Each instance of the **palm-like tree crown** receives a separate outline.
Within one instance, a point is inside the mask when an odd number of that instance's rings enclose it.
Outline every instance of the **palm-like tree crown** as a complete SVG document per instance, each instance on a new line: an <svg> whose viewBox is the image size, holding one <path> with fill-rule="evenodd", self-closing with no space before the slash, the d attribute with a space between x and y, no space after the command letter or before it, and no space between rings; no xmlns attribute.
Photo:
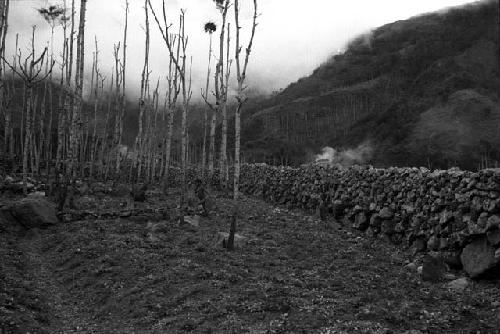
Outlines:
<svg viewBox="0 0 500 334"><path fill-rule="evenodd" d="M204 26L204 28L205 32L211 34L216 31L217 27L215 23L213 22L207 22Z"/></svg>

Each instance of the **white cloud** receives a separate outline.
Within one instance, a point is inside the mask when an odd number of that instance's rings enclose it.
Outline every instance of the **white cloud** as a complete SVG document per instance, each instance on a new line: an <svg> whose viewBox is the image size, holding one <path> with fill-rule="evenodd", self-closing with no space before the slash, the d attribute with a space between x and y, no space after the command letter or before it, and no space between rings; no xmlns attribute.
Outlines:
<svg viewBox="0 0 500 334"><path fill-rule="evenodd" d="M422 13L471 2L466 0L421 0L417 1L383 0L376 1L366 0L310 0L306 1L292 0L259 0L259 24L249 70L248 79L252 85L252 75L259 80L258 86L270 89L281 88L303 76L308 75L312 70L345 45L348 40L374 27ZM102 70L109 72L113 63L113 44L122 40L125 0L88 0L88 7L86 39L87 51L86 58L90 62L92 54L94 35L99 39ZM194 96L198 95L206 74L208 37L203 30L204 23L210 20L219 21L219 15L212 0L167 0L169 18L175 22L180 7L187 9L187 28L190 38L189 50L193 57ZM25 46L29 44L31 25L37 25L39 46L45 45L49 37L47 24L36 13L35 8L48 4L63 2L42 0L13 0L11 5L9 46L12 51L15 33L19 33L21 45ZM137 94L144 53L144 0L129 0L130 4L128 54L128 87ZM151 17L152 40L151 60L152 80L156 81L157 77L164 77L167 62L165 48L156 27L156 23ZM251 18L252 1L243 0L243 35L247 36ZM161 0L151 0L156 8L160 9ZM231 10L229 17L233 21L233 14ZM214 35L214 43L219 39Z"/></svg>

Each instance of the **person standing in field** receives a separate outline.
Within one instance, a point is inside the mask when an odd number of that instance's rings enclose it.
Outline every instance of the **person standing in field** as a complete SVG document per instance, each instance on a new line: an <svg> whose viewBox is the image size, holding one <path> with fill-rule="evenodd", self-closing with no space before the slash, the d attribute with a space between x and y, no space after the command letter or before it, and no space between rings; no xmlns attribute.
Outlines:
<svg viewBox="0 0 500 334"><path fill-rule="evenodd" d="M195 187L194 191L197 199L197 207L202 206L203 210L203 214L207 217L209 213L206 206L207 206L207 192L201 180L202 179L196 179L195 182Z"/></svg>

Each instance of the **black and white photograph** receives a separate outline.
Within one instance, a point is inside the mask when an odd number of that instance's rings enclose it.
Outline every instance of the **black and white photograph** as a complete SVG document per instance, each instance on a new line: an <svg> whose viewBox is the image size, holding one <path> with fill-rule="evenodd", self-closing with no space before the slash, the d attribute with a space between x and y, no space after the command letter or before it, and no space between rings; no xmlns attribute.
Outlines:
<svg viewBox="0 0 500 334"><path fill-rule="evenodd" d="M0 334L500 334L500 0L0 0Z"/></svg>

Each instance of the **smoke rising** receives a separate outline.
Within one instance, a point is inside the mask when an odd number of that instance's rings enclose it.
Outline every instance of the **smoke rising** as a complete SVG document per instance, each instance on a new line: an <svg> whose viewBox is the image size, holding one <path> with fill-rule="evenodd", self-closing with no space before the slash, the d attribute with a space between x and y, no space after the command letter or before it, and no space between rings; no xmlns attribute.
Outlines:
<svg viewBox="0 0 500 334"><path fill-rule="evenodd" d="M373 153L373 148L370 142L364 142L357 147L344 150L340 150L329 147L324 147L321 154L316 155L315 162L327 162L330 164L336 164L344 166L351 166L357 164L364 164L368 162L372 157Z"/></svg>

